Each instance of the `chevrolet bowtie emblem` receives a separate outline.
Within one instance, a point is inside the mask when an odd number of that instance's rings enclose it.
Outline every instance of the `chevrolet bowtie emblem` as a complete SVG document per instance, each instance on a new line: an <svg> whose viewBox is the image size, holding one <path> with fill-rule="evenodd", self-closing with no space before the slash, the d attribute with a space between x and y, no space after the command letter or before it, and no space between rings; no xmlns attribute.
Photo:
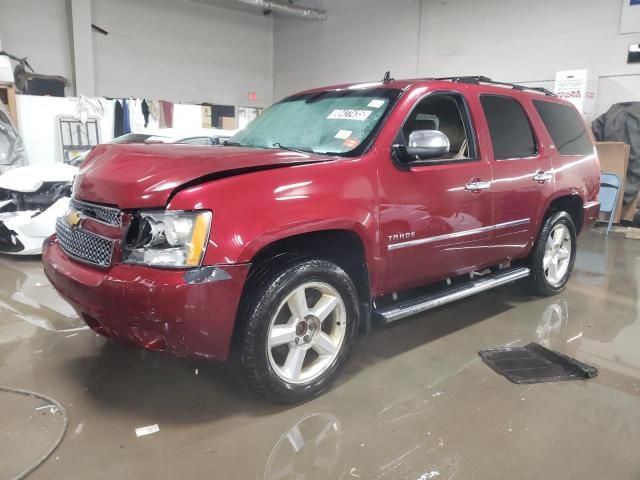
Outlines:
<svg viewBox="0 0 640 480"><path fill-rule="evenodd" d="M82 217L80 213L75 210L70 209L65 213L65 218L69 226L73 228L78 227L82 221Z"/></svg>

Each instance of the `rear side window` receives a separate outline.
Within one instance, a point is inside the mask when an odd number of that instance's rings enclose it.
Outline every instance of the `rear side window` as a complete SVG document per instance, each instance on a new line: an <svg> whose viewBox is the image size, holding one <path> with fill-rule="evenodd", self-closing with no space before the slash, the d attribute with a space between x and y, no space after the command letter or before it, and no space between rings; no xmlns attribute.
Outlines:
<svg viewBox="0 0 640 480"><path fill-rule="evenodd" d="M520 103L511 97L496 95L481 95L480 99L488 125L494 152L494 158L499 159L522 158L534 156L537 150L535 138L526 114Z"/></svg>
<svg viewBox="0 0 640 480"><path fill-rule="evenodd" d="M593 147L587 131L578 113L574 108L564 105L534 99L533 103L548 131L559 153L563 155L587 155L593 153Z"/></svg>

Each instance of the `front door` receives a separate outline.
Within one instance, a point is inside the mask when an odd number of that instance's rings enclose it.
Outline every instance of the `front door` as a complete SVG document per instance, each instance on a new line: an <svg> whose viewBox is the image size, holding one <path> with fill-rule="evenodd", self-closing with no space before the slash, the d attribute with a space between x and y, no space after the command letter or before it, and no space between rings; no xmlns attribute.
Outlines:
<svg viewBox="0 0 640 480"><path fill-rule="evenodd" d="M403 290L471 271L484 264L489 251L492 224L493 196L491 189L492 176L490 160L480 156L466 100L460 94L435 92L425 96L417 104L398 133L395 143L406 144L411 132L418 130L438 130L446 134L450 142L449 153L442 157L420 161L404 168L394 163L392 157L381 171L380 211L381 244L386 247L386 266L382 281L384 293Z"/></svg>

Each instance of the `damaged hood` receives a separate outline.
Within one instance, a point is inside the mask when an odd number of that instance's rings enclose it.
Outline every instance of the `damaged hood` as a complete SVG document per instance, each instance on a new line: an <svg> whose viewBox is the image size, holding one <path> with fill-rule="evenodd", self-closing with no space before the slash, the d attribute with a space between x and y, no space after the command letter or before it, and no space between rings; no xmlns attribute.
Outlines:
<svg viewBox="0 0 640 480"><path fill-rule="evenodd" d="M12 191L24 193L29 193L38 191L44 183L61 183L72 182L78 168L73 166L61 163L55 163L51 164L32 165L16 168L9 170L0 176L0 188Z"/></svg>
<svg viewBox="0 0 640 480"><path fill-rule="evenodd" d="M258 149L235 147L219 147L155 144L151 145L139 144L120 145L106 144L95 147L81 167L74 186L74 197L83 200L113 205L124 209L137 208L162 207L166 205L172 193L185 184L207 179L214 179L264 169L335 160L333 157L292 152L278 149Z"/></svg>

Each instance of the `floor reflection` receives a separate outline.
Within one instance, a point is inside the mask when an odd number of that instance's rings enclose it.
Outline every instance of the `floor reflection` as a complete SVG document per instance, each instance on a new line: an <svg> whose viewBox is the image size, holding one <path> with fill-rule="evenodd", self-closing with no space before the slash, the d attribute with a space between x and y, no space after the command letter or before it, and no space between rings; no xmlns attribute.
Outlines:
<svg viewBox="0 0 640 480"><path fill-rule="evenodd" d="M340 478L343 473L338 471L343 452L344 439L340 421L330 413L319 412L308 414L301 418L283 434L274 446L269 455L265 469L264 476L265 480L283 480L289 478L303 479L312 478Z"/></svg>
<svg viewBox="0 0 640 480"><path fill-rule="evenodd" d="M54 332L69 333L80 331L88 328L79 318L73 309L55 292L46 278L39 260L27 259L18 259L2 256L0 262L0 316L4 321L0 328L4 330L9 324L13 329L21 330L23 335L31 336L34 331L29 326Z"/></svg>
<svg viewBox="0 0 640 480"><path fill-rule="evenodd" d="M224 479L374 479L413 480L467 478L637 478L640 435L640 315L640 243L594 232L581 237L573 278L562 295L546 298L532 297L516 283L402 321L357 340L349 364L333 388L319 398L299 406L270 405L250 392L233 366L179 358L117 346L89 332L75 332L84 326L72 310L49 286L38 261L16 261L0 256L0 382L49 394L64 402L71 416L70 432L59 451L60 460L47 462L33 478L199 478L205 471ZM514 385L485 366L476 354L481 349L506 345L524 345L533 341L598 367L601 374L593 380L525 386ZM159 423L159 433L136 439L134 428ZM0 410L0 425L12 413Z"/></svg>

